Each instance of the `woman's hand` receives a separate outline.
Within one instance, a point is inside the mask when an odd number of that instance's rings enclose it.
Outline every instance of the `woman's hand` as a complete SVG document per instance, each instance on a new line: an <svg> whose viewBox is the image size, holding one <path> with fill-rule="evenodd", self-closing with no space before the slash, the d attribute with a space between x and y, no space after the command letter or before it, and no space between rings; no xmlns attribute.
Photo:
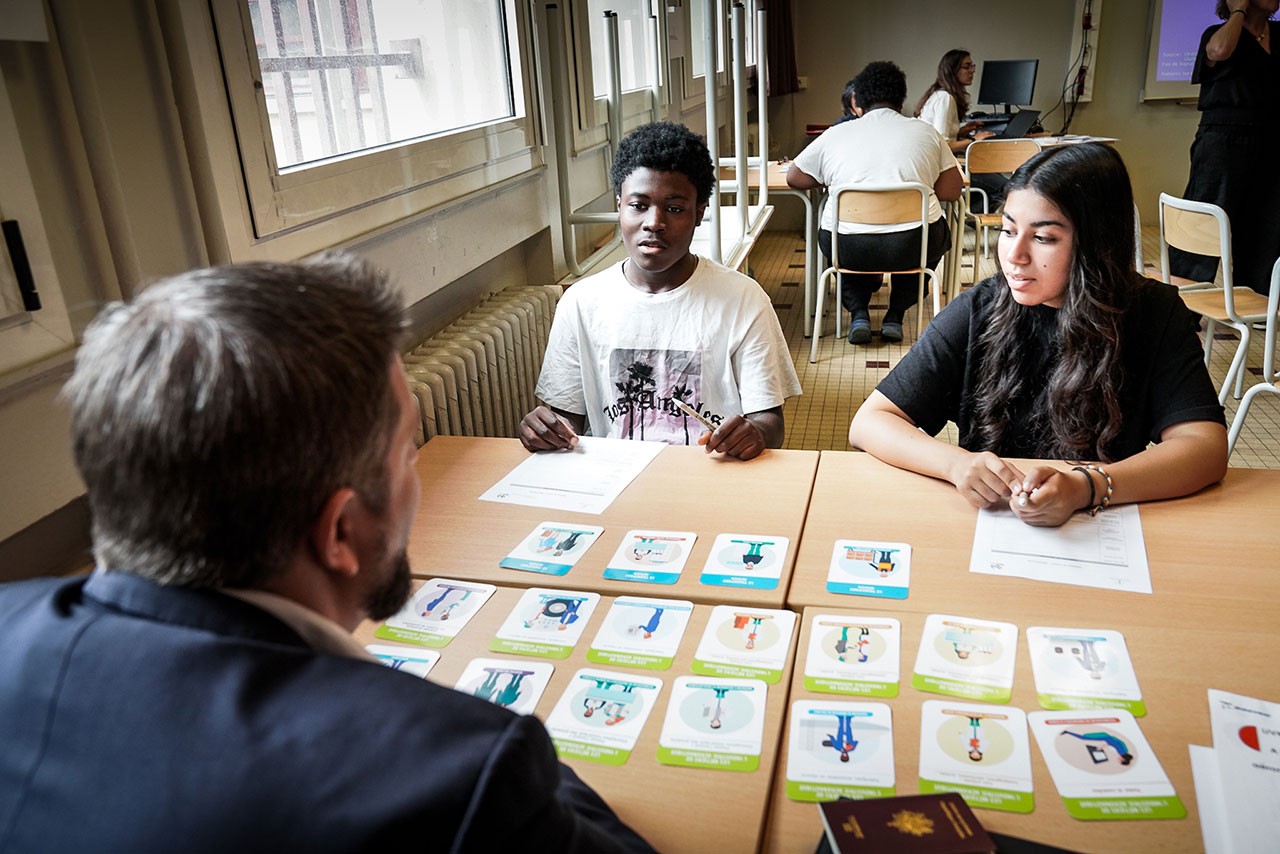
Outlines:
<svg viewBox="0 0 1280 854"><path fill-rule="evenodd" d="M1048 466L1035 466L1029 470L1014 490L1008 507L1023 521L1032 526L1051 527L1062 526L1078 509L1083 509L1089 500L1088 472L1064 471Z"/></svg>
<svg viewBox="0 0 1280 854"><path fill-rule="evenodd" d="M1015 489L1022 488L1023 474L1014 466L991 452L966 453L958 457L946 476L956 487L959 493L975 508L988 508L1002 504L1013 496Z"/></svg>

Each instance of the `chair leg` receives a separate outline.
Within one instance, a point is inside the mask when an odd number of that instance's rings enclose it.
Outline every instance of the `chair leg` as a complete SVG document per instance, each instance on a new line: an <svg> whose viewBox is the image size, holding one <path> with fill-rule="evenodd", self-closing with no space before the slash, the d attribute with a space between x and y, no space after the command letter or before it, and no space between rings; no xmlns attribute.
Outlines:
<svg viewBox="0 0 1280 854"><path fill-rule="evenodd" d="M1205 318L1205 338L1204 343L1205 357L1204 361L1207 368L1210 365L1211 353L1216 326L1216 321L1209 318Z"/></svg>
<svg viewBox="0 0 1280 854"><path fill-rule="evenodd" d="M1234 355L1223 382L1219 395L1219 404L1225 404L1226 399L1231 390L1233 382L1237 376L1237 372L1242 372L1245 359L1247 355L1249 339L1247 324L1245 329L1240 329L1240 343Z"/></svg>
<svg viewBox="0 0 1280 854"><path fill-rule="evenodd" d="M918 274L919 280L918 288L917 309L916 335L918 340L923 328L924 293L926 276L925 272L922 268ZM935 303L937 298L937 287L935 282L933 287Z"/></svg>
<svg viewBox="0 0 1280 854"><path fill-rule="evenodd" d="M828 278L832 269L828 268L819 276L815 304L815 309L811 339L811 350L809 360L811 364L816 363L819 341L822 335L822 321L823 305L828 283ZM836 321L838 331L838 317Z"/></svg>
<svg viewBox="0 0 1280 854"><path fill-rule="evenodd" d="M1229 456L1233 453L1248 412L1254 398L1259 394L1265 392L1280 394L1280 389L1273 384L1264 382L1255 384L1244 393L1234 418L1230 427L1228 439L1228 450Z"/></svg>

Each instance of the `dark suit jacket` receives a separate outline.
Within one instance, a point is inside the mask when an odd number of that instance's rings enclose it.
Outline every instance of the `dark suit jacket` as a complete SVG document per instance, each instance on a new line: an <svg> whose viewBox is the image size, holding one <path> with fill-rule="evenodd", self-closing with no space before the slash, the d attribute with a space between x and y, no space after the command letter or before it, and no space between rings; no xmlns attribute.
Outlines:
<svg viewBox="0 0 1280 854"><path fill-rule="evenodd" d="M73 579L50 579L0 586L0 851L272 851L369 850L390 844L407 851L578 851L649 850L572 771L558 762L548 735L539 721L374 663L317 652L266 611L220 593L162 587L124 572Z"/></svg>

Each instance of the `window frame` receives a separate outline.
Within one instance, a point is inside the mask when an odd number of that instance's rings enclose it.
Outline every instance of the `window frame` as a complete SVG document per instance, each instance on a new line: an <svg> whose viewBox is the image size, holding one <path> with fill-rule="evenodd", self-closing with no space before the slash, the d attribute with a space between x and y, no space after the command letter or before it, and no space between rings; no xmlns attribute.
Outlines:
<svg viewBox="0 0 1280 854"><path fill-rule="evenodd" d="M536 124L537 106L529 36L529 20L523 4L511 0L493 0L503 5L511 54L513 117L425 137L413 142L389 144L282 170L277 168L248 5L242 0L211 0L210 9L216 56L239 159L242 198L247 207L250 245L335 220L343 224L328 227L324 245L355 236L535 171L543 165Z"/></svg>

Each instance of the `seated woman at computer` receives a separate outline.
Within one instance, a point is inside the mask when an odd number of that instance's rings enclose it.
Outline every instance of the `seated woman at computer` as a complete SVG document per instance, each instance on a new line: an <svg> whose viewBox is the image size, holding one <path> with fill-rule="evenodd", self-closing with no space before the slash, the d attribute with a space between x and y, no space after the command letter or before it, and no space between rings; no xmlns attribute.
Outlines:
<svg viewBox="0 0 1280 854"><path fill-rule="evenodd" d="M939 63L935 82L928 88L916 106L915 115L933 126L947 141L953 153L962 154L974 139L983 139L992 136L992 132L982 131L982 121L961 122L969 109L967 89L973 82L976 65L969 53L961 49L952 49L945 53Z"/></svg>
<svg viewBox="0 0 1280 854"><path fill-rule="evenodd" d="M1174 289L1134 273L1133 201L1128 175L1120 156L1109 146L1082 143L1044 150L1016 170L1010 183L999 244L999 271L950 303L859 409L850 427L850 443L893 465L948 481L976 508L1007 506L1028 525L1061 526L1076 510L1186 495L1223 478L1227 461L1225 423L1190 316ZM951 420L958 424L959 446L932 438ZM1034 458L1057 462L1015 464L1009 458Z"/></svg>

